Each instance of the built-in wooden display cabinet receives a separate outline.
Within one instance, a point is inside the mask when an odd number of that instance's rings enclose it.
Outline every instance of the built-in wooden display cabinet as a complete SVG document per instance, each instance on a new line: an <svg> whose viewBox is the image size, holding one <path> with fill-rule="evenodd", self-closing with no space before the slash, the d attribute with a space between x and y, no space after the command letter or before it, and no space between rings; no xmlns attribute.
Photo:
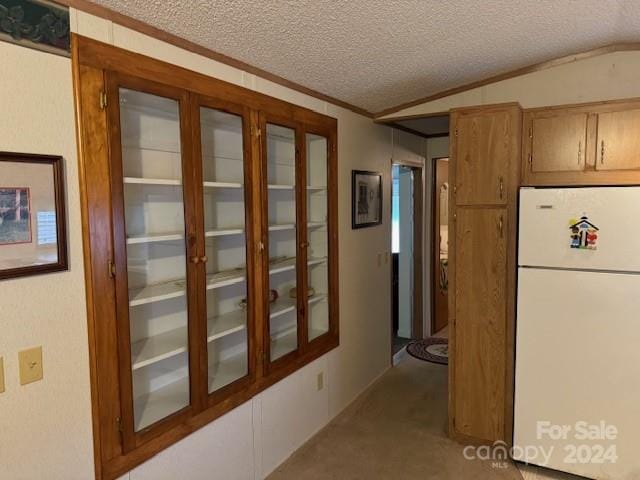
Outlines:
<svg viewBox="0 0 640 480"><path fill-rule="evenodd" d="M73 45L83 211L96 466L98 478L113 479L338 345L336 120L314 112L211 78L75 35Z"/></svg>

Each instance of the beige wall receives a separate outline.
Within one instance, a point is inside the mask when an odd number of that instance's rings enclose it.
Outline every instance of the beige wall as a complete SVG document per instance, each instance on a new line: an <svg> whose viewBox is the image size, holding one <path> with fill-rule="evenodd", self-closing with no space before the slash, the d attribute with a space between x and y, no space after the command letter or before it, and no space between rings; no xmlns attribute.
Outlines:
<svg viewBox="0 0 640 480"><path fill-rule="evenodd" d="M494 83L458 94L414 106L389 115L383 118L389 118L445 112L452 108L468 106L509 102L518 102L525 108L630 98L640 96L640 51L628 51L612 53L582 60Z"/></svg>
<svg viewBox="0 0 640 480"><path fill-rule="evenodd" d="M340 274L340 347L319 359L125 475L126 479L260 479L266 475L349 403L390 366L390 264L376 260L390 250L390 206L385 203L382 226L351 231L351 169L363 169L384 172L384 198L390 198L391 130L349 111L293 91L241 71L185 51L114 24L71 9L71 27L75 32L173 63L325 113L338 119ZM0 80L3 97L3 114L0 118L0 144L3 150L57 154L65 158L71 265L69 272L2 282L0 290L1 324L0 353L5 359L7 392L0 394L0 479L86 480L93 477L93 456L86 318L71 69L70 60L0 42L0 55L6 68ZM17 351L37 344L44 347L44 380L21 388L17 376ZM325 374L325 389L316 391L316 374Z"/></svg>
<svg viewBox="0 0 640 480"><path fill-rule="evenodd" d="M93 467L90 404L89 371L83 265L71 70L69 59L0 42L0 56L3 66L0 84L3 98L0 119L0 145L2 150L8 151L62 155L65 159L70 270L66 272L0 282L0 356L4 356L6 392L0 395L0 479L20 480L89 478ZM43 345L44 381L24 386L19 386L17 356L19 350L38 345Z"/></svg>

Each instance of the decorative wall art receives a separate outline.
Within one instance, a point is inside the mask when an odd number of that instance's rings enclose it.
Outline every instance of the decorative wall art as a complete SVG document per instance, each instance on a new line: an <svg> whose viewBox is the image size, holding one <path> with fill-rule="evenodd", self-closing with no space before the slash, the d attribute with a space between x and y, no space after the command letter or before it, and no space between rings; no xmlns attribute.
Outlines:
<svg viewBox="0 0 640 480"><path fill-rule="evenodd" d="M23 46L61 55L69 56L70 48L70 38L69 13L67 8L44 0L0 0L0 39Z"/></svg>
<svg viewBox="0 0 640 480"><path fill-rule="evenodd" d="M0 152L0 279L67 270L66 226L64 198L63 166L61 157Z"/></svg>
<svg viewBox="0 0 640 480"><path fill-rule="evenodd" d="M382 223L382 175L376 172L353 170L352 173L352 229L368 227L378 225Z"/></svg>

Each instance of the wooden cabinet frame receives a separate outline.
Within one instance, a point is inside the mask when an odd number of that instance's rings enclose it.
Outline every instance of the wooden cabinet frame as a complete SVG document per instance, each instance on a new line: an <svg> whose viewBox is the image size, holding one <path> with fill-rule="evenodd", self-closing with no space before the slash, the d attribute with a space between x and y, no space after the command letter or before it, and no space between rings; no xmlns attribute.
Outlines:
<svg viewBox="0 0 640 480"><path fill-rule="evenodd" d="M77 125L89 342L92 406L96 479L114 479L332 349L339 345L338 294L338 254L337 121L319 113L216 79L74 34L71 38ZM122 181L118 103L119 86L175 99L180 103L181 147L187 257L204 257L203 188L199 110L201 106L239 115L243 120L246 250L248 311L247 326L248 375L210 394L206 390L207 359L206 328L201 310L204 303L204 263L191 264L187 267L189 360L191 401L189 406L138 432L134 432L133 423L128 312L121 299L127 295L126 272L127 268L123 226ZM268 299L268 256L261 247L268 241L264 132L266 122L289 126L296 130L296 182L298 289L304 293L297 297L298 349L274 362L269 362ZM327 137L327 195L329 331L311 341L307 340L306 163L306 132Z"/></svg>
<svg viewBox="0 0 640 480"><path fill-rule="evenodd" d="M597 168L597 159L600 151L598 143L598 118L599 114L635 109L640 109L640 99L629 99L627 100L617 100L571 105L565 105L528 109L524 111L523 120L522 151L522 186L608 185L633 185L640 184L640 170L603 170ZM537 118L557 117L572 114L586 114L587 118L584 152L584 168L579 170L544 172L535 172L532 168L532 147L533 135L532 122Z"/></svg>
<svg viewBox="0 0 640 480"><path fill-rule="evenodd" d="M497 440L512 444L513 414L516 290L517 260L516 256L517 230L520 145L522 121L521 108L516 102L496 105L455 109L451 111L450 128L453 135L450 147L449 181L450 185L449 225L449 291L449 435L456 441L467 444L491 444ZM472 216L494 211L503 220L487 228L496 228L505 243L504 277L497 280L505 287L500 291L502 303L497 307L505 310L503 326L488 333L494 344L492 353L494 361L501 366L501 371L493 372L477 371L478 375L496 375L497 379L482 379L487 384L501 385L500 392L488 392L479 387L482 396L493 395L494 404L490 411L478 411L481 402L474 398L461 397L455 393L460 385L459 368L477 368L473 365L459 365L459 348L457 339L466 326L456 317L457 309L456 287L458 275L470 275L471 266L459 263L457 251L459 247L458 230L458 212L465 212ZM496 198L494 202L488 202L457 198L456 191L459 158L458 151L458 139L469 132L458 131L458 120L467 116L491 116L505 114L509 115L508 128L500 132L493 141L508 144L503 161L503 170L495 173L504 178L504 195ZM475 421L489 415L494 423L492 432L483 436L466 434L464 430L475 430L458 425L456 414L462 409L470 410ZM483 248L491 250L494 246L475 243L473 247L482 257ZM477 351L489 345L473 345ZM483 429L474 423L476 431ZM499 271L491 275L500 275ZM485 438L491 436L498 438Z"/></svg>

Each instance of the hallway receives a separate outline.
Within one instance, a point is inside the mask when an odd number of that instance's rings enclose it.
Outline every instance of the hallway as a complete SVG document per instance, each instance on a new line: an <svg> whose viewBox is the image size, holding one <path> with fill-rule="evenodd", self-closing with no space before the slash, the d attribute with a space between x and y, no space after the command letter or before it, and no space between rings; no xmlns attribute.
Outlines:
<svg viewBox="0 0 640 480"><path fill-rule="evenodd" d="M504 468L493 468L489 462L464 460L462 446L447 438L446 432L447 414L447 367L417 360L408 356L401 363L388 371L381 379L324 429L304 445L270 476L268 480L318 480L383 479L406 480L412 479L429 480L523 480L570 479L575 477L523 466L522 474L511 462Z"/></svg>

